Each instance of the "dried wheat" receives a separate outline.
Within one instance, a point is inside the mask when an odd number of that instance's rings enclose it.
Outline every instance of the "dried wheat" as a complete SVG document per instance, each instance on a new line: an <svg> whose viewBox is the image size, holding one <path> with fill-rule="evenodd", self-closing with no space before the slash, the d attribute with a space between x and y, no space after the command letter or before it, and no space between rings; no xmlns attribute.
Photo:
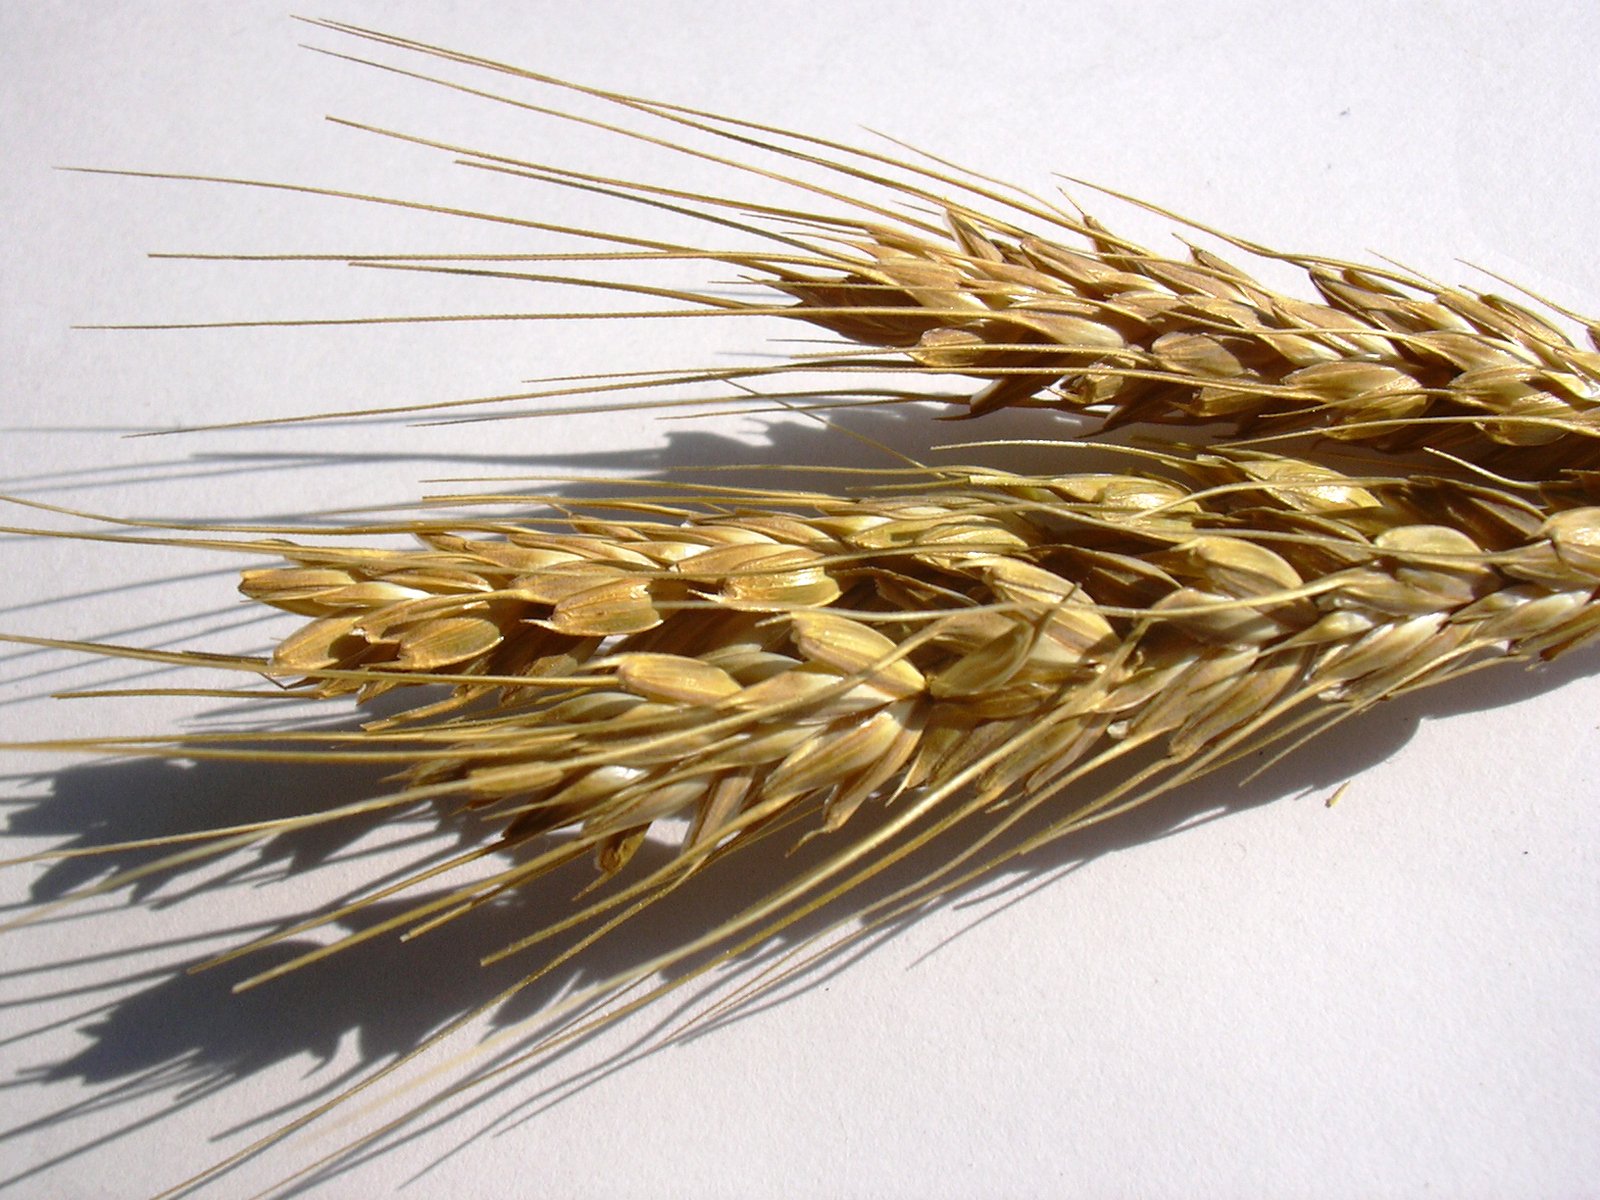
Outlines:
<svg viewBox="0 0 1600 1200"><path fill-rule="evenodd" d="M1117 234L1090 214L919 154L899 156L658 101L576 85L503 63L335 22L312 22L323 29L494 75L566 89L615 106L633 120L667 125L666 134L595 120L381 62L383 70L666 148L749 176L781 182L818 207L691 193L671 186L602 176L366 126L355 128L448 152L470 166L536 182L573 187L699 217L711 234L753 237L760 248L682 243L495 214L458 211L460 217L572 236L612 248L569 254L350 258L360 266L600 288L669 301L677 307L615 313L555 312L223 322L209 325L332 325L466 319L518 320L777 316L839 333L860 352L806 354L778 366L664 370L485 398L311 415L305 418L462 408L516 400L612 393L687 383L724 385L822 373L826 382L811 395L828 405L859 393L868 400L940 398L976 415L1017 404L1090 415L1108 423L1217 424L1257 439L1315 434L1393 452L1436 450L1517 478L1539 480L1600 466L1600 322L1544 300L1545 313L1497 294L1441 284L1399 268L1276 250L1132 200L1228 247L1304 271L1320 301L1277 292L1213 251L1187 241L1184 257L1165 256ZM747 301L689 287L652 285L642 274L652 265L696 259L744 269L767 295ZM260 181L167 175L425 209L419 202ZM560 263L610 260L641 272L636 280L608 281L552 273ZM977 387L906 390L862 385L908 372L976 380ZM691 134L738 148L733 157L689 144ZM1561 327L1562 318L1584 328L1587 347ZM810 182L801 168L840 182Z"/></svg>
<svg viewBox="0 0 1600 1200"><path fill-rule="evenodd" d="M951 476L911 495L851 500L812 497L810 511L744 511L665 523L584 518L561 530L515 529L503 540L430 533L423 552L288 551L296 566L247 572L242 589L257 600L317 618L278 647L271 670L312 679L324 694L401 686L412 671L461 675L454 700L423 715L456 711L493 692L499 701L468 739L429 754L418 779L460 778L475 803L510 817L518 837L580 822L613 871L655 818L692 812L686 848L716 844L741 811L817 802L824 828L837 829L868 796L944 786L983 759L982 795L1032 794L1110 742L1159 741L1172 761L1258 731L1263 716L1311 700L1366 704L1492 653L1547 656L1589 636L1600 557L1600 511L1548 496L1544 506L1490 487L1427 477L1356 480L1319 465L1275 456L1213 456L1125 474L1057 477Z"/></svg>
<svg viewBox="0 0 1600 1200"><path fill-rule="evenodd" d="M94 750L270 761L375 761L404 770L392 794L284 819L172 838L171 857L96 885L95 891L290 829L414 803L438 804L510 863L251 978L252 985L381 934L427 932L582 856L613 885L502 948L505 957L580 930L577 954L702 869L737 870L745 846L776 831L816 838L822 858L640 966L601 981L585 998L613 996L662 970L748 948L954 830L939 863L865 914L877 920L930 899L1008 856L1133 806L1246 753L1296 739L1384 698L1506 658L1549 657L1592 637L1600 620L1600 508L1592 507L1599 355L1523 305L1404 274L1222 239L1306 270L1323 303L1282 296L1199 246L1181 261L1142 249L1081 214L953 172L802 137L802 151L763 139L796 135L604 93L620 106L878 186L895 169L897 197L938 207L943 225L813 187L861 216L771 208L758 215L810 228L780 233L741 222L778 251L634 244L639 258L699 256L748 269L786 301L750 304L640 284L630 289L730 315L780 315L823 326L865 349L764 371L681 372L673 378L715 382L794 370L868 372L900 366L983 381L962 403L974 414L1016 404L1089 412L1118 422L1223 423L1249 435L1312 433L1366 445L1374 464L1358 476L1306 458L1235 450L1141 454L1121 473L1028 477L997 470L927 472L898 487L854 496L720 491L697 504L617 503L558 520L427 525L421 550L238 541L231 548L290 561L244 573L247 597L312 619L264 662L150 654L299 681L315 695L371 697L423 684L450 688L354 735L296 734L100 740ZM1405 471L1394 452L1441 450L1477 469L1439 475ZM682 821L666 862L642 868L636 854L654 827ZM386 44L496 71L510 67L366 33ZM337 919L341 908L241 947L231 958ZM564 176L652 203L661 188ZM476 165L547 178L549 168L482 155ZM394 258L369 265L515 275ZM703 213L755 206L700 196ZM1028 833L1022 818L1058 807Z"/></svg>
<svg viewBox="0 0 1600 1200"><path fill-rule="evenodd" d="M1548 491L1538 502L1486 485L1432 477L1352 477L1304 460L1243 453L1162 459L1122 473L1019 478L1002 472L949 472L882 495L845 499L794 493L680 510L669 520L593 514L546 525L485 525L494 537L429 530L425 550L268 544L294 565L246 571L241 590L256 600L314 618L265 661L233 663L335 695L452 681L451 697L414 706L325 753L408 764L408 787L386 803L449 799L514 846L569 828L575 837L452 898L465 908L583 852L608 876L621 871L656 821L689 818L673 862L573 918L580 921L665 884L778 822L837 834L864 803L877 802L938 830L1001 802L1030 809L1138 749L1154 756L1136 786L1086 787L1054 828L1066 830L1154 787L1336 715L1501 657L1551 656L1591 636L1600 620L1600 513L1578 485ZM263 738L187 741L169 751L261 757ZM437 902L392 924L437 920ZM789 890L815 889L829 870ZM847 839L841 862L861 855Z"/></svg>
<svg viewBox="0 0 1600 1200"><path fill-rule="evenodd" d="M1280 293L1212 251L1191 242L1181 259L1146 249L1080 211L923 156L899 156L688 108L572 84L496 61L333 22L313 22L324 29L488 73L573 90L675 131L732 143L744 156L728 157L664 135L616 125L380 63L381 69L664 147L749 175L781 182L825 207L785 206L606 177L363 126L369 132L447 151L471 166L534 181L565 185L700 217L710 232L747 234L766 244L761 249L684 244L478 212L461 216L569 234L620 250L507 257L497 266L474 257L352 258L363 266L603 288L673 301L688 307L617 314L494 313L495 321L582 317L782 316L829 329L864 352L804 355L777 367L666 371L505 396L372 411L415 411L698 382L715 384L826 372L823 402L839 403L840 373L868 378L905 372L978 380L976 389L932 393L977 414L1017 404L1090 414L1110 423L1221 424L1259 439L1313 433L1391 451L1441 450L1495 471L1535 481L1600 467L1600 322L1545 301L1546 316L1505 296L1437 283L1404 270L1270 248L1134 201L1239 251L1304 270L1321 302ZM615 260L639 269L687 258L745 268L760 285L798 303L738 300L704 291L531 272L516 264ZM838 178L847 191L785 172L800 167ZM1588 346L1579 345L1558 324L1563 317L1585 328ZM361 324L363 318L222 324ZM290 188L390 205L394 199ZM930 398L888 387L875 398Z"/></svg>

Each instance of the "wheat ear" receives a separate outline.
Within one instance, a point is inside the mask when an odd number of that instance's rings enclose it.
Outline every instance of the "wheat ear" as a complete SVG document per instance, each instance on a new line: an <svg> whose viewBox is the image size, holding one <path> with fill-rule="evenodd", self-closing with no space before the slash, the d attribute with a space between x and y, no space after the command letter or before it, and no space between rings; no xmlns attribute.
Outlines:
<svg viewBox="0 0 1600 1200"><path fill-rule="evenodd" d="M346 736L310 733L97 741L97 752L334 762L356 758L403 767L403 782L390 796L182 838L167 857L96 884L94 893L301 827L428 802L489 841L457 865L505 850L512 862L410 903L387 918L261 969L238 986L252 987L378 936L428 934L584 856L612 883L488 956L534 955L522 987L626 923L702 870L738 871L746 847L769 835L819 840L822 855L642 964L593 984L572 1001L579 1013L513 1062L593 1027L587 1006L711 955L713 963L757 945L936 841L939 858L858 914L868 929L984 874L1012 856L1136 806L1239 756L1300 739L1384 698L1467 672L1496 659L1554 656L1600 630L1600 513L1574 485L1537 498L1449 478L1354 476L1283 456L1243 454L1146 457L1124 473L1021 478L1001 471L949 471L862 498L718 491L696 507L625 501L550 523L476 522L459 532L429 529L421 551L240 541L234 549L282 553L292 565L246 571L241 588L253 599L313 618L267 661L195 661L294 680L324 696L446 682L453 693ZM441 875L438 865L228 952L220 962L264 949ZM666 861L627 870L652 826L684 821ZM389 1133L433 1104L499 1075L471 1075L380 1130ZM705 966L649 987L647 998L675 988ZM552 938L578 942L549 958Z"/></svg>
<svg viewBox="0 0 1600 1200"><path fill-rule="evenodd" d="M425 550L243 543L289 556L292 566L247 570L241 588L251 598L314 619L249 670L299 680L321 695L374 695L418 683L451 683L451 697L417 705L321 752L312 733L284 737L305 758L367 756L407 767L407 786L386 803L446 799L513 846L568 828L556 859L591 853L606 877L621 871L656 821L687 817L676 860L573 920L651 892L776 824L837 834L865 802L888 803L940 827L1001 802L1033 808L1074 784L1065 830L1164 776L1179 778L1350 710L1502 657L1551 656L1592 636L1600 576L1600 513L1570 489L1533 501L1489 486L1439 478L1352 477L1308 461L1245 453L1152 461L1126 473L1033 477L950 471L882 496L847 499L791 492L675 510L651 503L652 519L600 512L541 525L483 524L471 534L429 530ZM541 873L554 860L543 854L453 898L465 909ZM1148 757L1139 784L1084 790L1083 777L1138 750ZM259 758L272 738L219 736L161 750ZM437 903L412 918L433 923Z"/></svg>
<svg viewBox="0 0 1600 1200"><path fill-rule="evenodd" d="M742 812L817 803L823 829L837 829L868 796L947 786L980 762L983 800L1032 795L1111 743L1158 743L1170 762L1260 733L1264 718L1311 701L1364 705L1492 654L1549 656L1590 636L1600 560L1600 510L1547 499L1548 509L1490 487L1427 477L1356 479L1307 462L1270 456L1211 456L1132 473L1047 478L951 475L910 495L850 500L809 497L809 509L691 516L672 522L580 518L563 530L515 529L502 540L432 533L423 552L290 551L296 566L247 572L241 588L255 600L317 618L276 650L272 671L307 678L320 693L386 691L414 672L459 674L454 701L419 714L429 719L498 696L484 715L456 717L473 735L426 756L418 781L459 778L475 803L510 817L519 836L577 824L602 847L602 863L613 872L656 817L692 813L685 848L717 844Z"/></svg>
<svg viewBox="0 0 1600 1200"><path fill-rule="evenodd" d="M696 216L711 230L757 237L761 250L675 243L478 213L462 214L619 245L618 251L527 256L545 264L614 258L637 268L691 257L748 270L751 281L796 302L747 301L677 286L608 282L435 256L352 260L363 266L606 288L691 306L627 316L789 317L840 334L863 354L807 354L779 367L686 370L436 406L455 406L693 382L727 382L822 371L831 377L818 396L835 403L852 386L837 376L917 373L979 382L933 393L975 414L1019 404L1087 414L1111 423L1225 424L1259 438L1314 433L1389 451L1437 450L1522 479L1600 467L1600 321L1544 301L1544 314L1498 294L1447 286L1394 267L1277 250L1123 196L1244 254L1305 271L1320 303L1274 290L1240 267L1190 241L1181 259L1137 245L1088 214L924 155L899 155L573 83L500 62L335 22L315 26L413 54L600 99L646 125L646 131L602 122L377 62L367 65L708 160L737 173L782 182L819 206L781 205L600 176L363 126L369 132L443 150L482 170L619 197ZM737 146L743 157L726 157L673 138L676 131ZM1559 318L1582 325L1588 346L1575 343ZM786 172L796 167L822 172L824 185ZM507 320L583 314L500 314ZM336 194L389 206L388 198Z"/></svg>
<svg viewBox="0 0 1600 1200"><path fill-rule="evenodd" d="M175 837L172 857L101 882L93 891L296 828L404 805L432 803L513 855L512 864L253 977L246 987L384 933L425 934L581 856L613 886L502 948L498 959L581 930L576 947L537 964L529 980L591 945L704 869L737 870L752 842L778 832L815 838L824 856L640 966L602 980L560 1012L621 995L656 972L742 952L957 828L961 844L864 914L882 922L1029 848L1125 810L1248 752L1294 741L1378 700L1506 658L1554 655L1593 636L1600 575L1600 510L1590 506L1596 355L1524 306L1386 270L1232 244L1307 269L1325 304L1285 298L1199 247L1184 261L1149 253L1087 217L947 171L802 138L838 159L751 140L751 126L609 94L621 106L882 186L880 167L912 172L899 195L938 207L943 225L861 202L849 217L776 207L762 215L823 229L781 236L781 254L657 244L647 252L744 266L795 304L744 304L680 289L667 297L725 315L784 315L837 331L863 350L778 369L870 371L889 363L981 380L980 392L955 396L974 414L1017 403L1092 412L1116 422L1228 423L1251 434L1318 433L1377 451L1370 474L1349 475L1304 459L1240 452L1148 454L1123 473L1032 478L997 470L931 473L897 490L847 499L797 493L708 496L700 506L622 503L558 521L428 526L423 551L239 541L231 549L285 556L291 565L246 572L247 596L313 619L265 661L143 654L298 680L325 697L443 683L451 692L346 737L317 733L55 743L81 749L267 761L378 761L405 771L393 794L291 818ZM1478 469L1474 479L1401 472L1390 451L1441 450ZM651 828L672 818L687 825L667 863L644 869L635 855ZM246 954L438 874L434 869L231 952ZM928 191L935 182L1022 212L1048 233ZM661 189L593 179L586 183L651 202ZM384 43L500 70L500 65L365 33ZM483 158L478 165L531 174L535 165ZM1055 802L1042 827L1023 834L1022 819ZM741 205L703 196L708 211Z"/></svg>
<svg viewBox="0 0 1600 1200"><path fill-rule="evenodd" d="M642 127L614 124L387 64L340 55L393 73L668 149L796 192L792 205L588 173L365 125L358 129L449 153L473 167L534 182L575 188L695 217L712 233L756 240L758 248L673 242L612 231L563 227L511 215L461 212L467 218L566 234L610 248L573 254L352 258L362 267L565 284L668 301L674 307L617 314L575 312L224 322L220 325L314 325L446 319L538 320L592 317L785 317L830 330L858 351L807 353L777 366L673 369L485 398L311 415L302 419L463 407L701 383L724 385L821 374L826 382L810 395L825 404L940 398L974 415L1021 404L1092 416L1111 424L1225 425L1254 439L1320 435L1395 453L1427 448L1521 479L1550 480L1564 471L1600 468L1600 322L1535 296L1543 312L1501 295L1441 284L1400 268L1268 247L1113 192L1235 252L1304 271L1320 303L1278 291L1213 251L1186 239L1182 258L1146 249L1083 211L913 151L898 155L654 100L574 84L498 61L337 22L315 21L320 29L496 76L546 85L611 105ZM763 294L750 301L692 287L651 285L643 274L651 265L693 259L744 269ZM639 273L624 282L555 274L560 264L615 260ZM236 180L211 180L340 196L374 204L428 207L390 198ZM908 370L937 381L933 391L894 384ZM734 156L691 145L690 135L736 148ZM1588 345L1576 342L1562 322L1583 328Z"/></svg>

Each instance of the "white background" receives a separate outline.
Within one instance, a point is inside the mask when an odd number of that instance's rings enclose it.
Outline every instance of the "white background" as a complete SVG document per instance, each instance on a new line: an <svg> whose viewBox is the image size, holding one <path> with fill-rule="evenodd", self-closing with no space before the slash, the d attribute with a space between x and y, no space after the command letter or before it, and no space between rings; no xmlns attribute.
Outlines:
<svg viewBox="0 0 1600 1200"><path fill-rule="evenodd" d="M318 1189L325 1195L577 1195L1579 1196L1600 1174L1600 892L1595 651L1531 675L1511 668L1383 708L1252 786L1210 781L1162 813L1026 863L1016 892L946 906L776 1006L626 1064L499 1136L478 1134L489 1120L630 1045L652 1022L624 1029ZM296 42L364 52L260 3L52 4L0 3L0 492L124 516L257 520L407 500L437 476L653 470L736 458L816 458L834 443L794 424L660 422L648 414L417 429L400 422L127 440L132 430L512 392L537 375L712 362L756 335L700 322L163 333L71 331L71 324L558 308L575 297L508 283L439 280L344 268L145 261L144 251L524 249L523 233L312 197L54 172L64 164L239 175L502 209L541 219L684 231L683 223L450 166L448 157L322 123L326 113L605 174L745 188L675 157L306 52ZM1449 280L1478 281L1465 259L1592 312L1600 303L1599 21L1588 4L626 3L344 3L329 14L587 82L853 140L879 128L977 169L1045 189L1057 170L1117 187L1272 244L1351 257L1381 251ZM270 1129L276 1107L395 1052L481 996L468 947L422 943L236 1000L175 970L250 928L355 885L376 859L323 865L278 861L186 874L131 906L125 894L0 938L0 1170L16 1195L137 1196L156 1192ZM161 548L7 538L0 545L0 632L256 651L274 630L234 601L231 559ZM214 824L246 805L343 800L344 776L96 763L7 753L8 852L19 854L180 813ZM0 657L0 736L10 740L208 727L206 704L48 699L50 691L111 683L234 682L11 648ZM247 1168L215 1191L243 1195L337 1144L338 1131ZM33 863L0 871L0 896L17 907L57 891L68 872ZM4 521L81 530L90 524L16 508Z"/></svg>

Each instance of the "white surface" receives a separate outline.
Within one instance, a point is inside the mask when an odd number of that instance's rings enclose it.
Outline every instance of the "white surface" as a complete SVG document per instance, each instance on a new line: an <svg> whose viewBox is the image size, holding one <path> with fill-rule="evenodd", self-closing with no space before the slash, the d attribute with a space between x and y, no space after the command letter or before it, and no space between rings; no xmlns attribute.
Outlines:
<svg viewBox="0 0 1600 1200"><path fill-rule="evenodd" d="M472 1137L488 1119L626 1045L649 1021L558 1063L469 1114L325 1184L317 1195L386 1195L425 1168L403 1195L703 1195L1580 1196L1600 1177L1600 890L1595 666L1592 652L1541 675L1495 674L1378 712L1247 791L1203 783L1180 811L1236 810L1168 839L1147 825L1047 857L1023 877L1026 898L945 908L781 1005L626 1065L500 1136ZM450 167L447 158L319 123L325 112L610 173L701 180L688 164L295 49L297 40L350 50L261 3L1 5L0 491L114 513L246 520L409 498L424 477L556 469L618 470L720 458L819 454L809 431L764 435L749 419L687 426L638 417L415 430L398 424L122 440L120 430L510 391L532 375L702 361L724 333L550 325L156 334L70 332L71 323L530 308L561 301L511 284L434 281L329 267L143 262L143 250L518 248L516 234L286 194L53 173L70 164L247 175L599 221L591 202ZM582 80L849 139L866 123L991 173L1043 188L1052 169L1105 182L1271 243L1347 255L1386 250L1427 272L1470 279L1458 255L1592 311L1600 301L1600 77L1592 67L1600 26L1590 4L1141 4L773 3L393 4L348 0L330 14ZM240 1128L356 1066L375 1064L482 992L454 949L419 943L356 973L297 979L246 1004L173 974L232 927L295 911L371 869L361 861L276 879L273 864L204 889L189 875L135 908L122 897L1 939L0 1170L16 1195L140 1196L243 1145ZM231 650L265 643L233 600L230 562L150 548L0 541L0 629ZM99 766L8 756L10 829L15 854L69 839L88 820L137 829L139 806L206 805L211 817L259 790L261 775ZM163 729L206 709L161 702L49 702L48 690L143 677L139 667L6 650L0 661L6 739ZM305 1143L213 1189L243 1195L305 1160ZM0 895L15 903L56 877L30 865L0 872ZM1335 809L1322 802L1344 777L1354 785ZM287 786L340 792L301 773Z"/></svg>

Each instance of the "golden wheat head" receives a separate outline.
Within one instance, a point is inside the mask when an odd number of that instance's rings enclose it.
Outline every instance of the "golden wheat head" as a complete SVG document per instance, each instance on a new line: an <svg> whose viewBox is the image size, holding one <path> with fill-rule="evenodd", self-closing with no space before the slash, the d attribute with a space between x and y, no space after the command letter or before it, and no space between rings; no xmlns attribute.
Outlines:
<svg viewBox="0 0 1600 1200"><path fill-rule="evenodd" d="M1545 300L1450 286L1400 268L1276 250L1144 204L1185 229L1179 255L1141 247L1065 199L1044 198L910 151L889 153L558 80L489 59L331 22L312 23L423 64L386 70L667 149L792 191L786 204L583 172L372 128L500 175L560 185L691 218L705 238L672 240L307 186L223 180L560 233L589 243L575 254L330 256L366 267L626 293L659 309L500 314L503 319L785 318L837 339L769 363L590 375L512 396L307 415L315 420L564 397L650 407L671 387L728 388L792 408L938 400L946 417L1029 407L1089 419L1051 438L1091 432L1105 450L1099 467L930 466L889 449L883 471L844 472L840 489L636 483L597 500L496 494L440 514L296 535L290 527L135 521L70 537L194 547L248 559L238 583L248 603L303 619L264 655L228 655L7 633L2 640L240 675L291 697L364 704L360 723L33 742L30 748L283 769L357 764L385 773L377 795L309 795L288 813L16 859L124 863L11 926L290 835L418 815L461 841L297 918L251 931L195 968L242 963L236 991L260 994L393 939L438 944L523 902L538 910L474 954L511 982L174 1190L202 1186L336 1109L349 1110L414 1069L424 1088L285 1182L324 1182L332 1171L732 962L756 965L713 1018L780 987L1018 859L1242 761L1269 763L1373 705L1503 662L1548 660L1595 639L1600 610L1600 322ZM450 1075L429 1058L473 1021L511 1007L570 966L575 982ZM497 79L560 88L611 115L579 116L495 94ZM651 269L688 260L739 272L738 289L653 283ZM689 914L642 954L607 956L634 929L670 910ZM365 324L456 318L209 321L216 326ZM1303 274L1309 294L1293 295L1259 278L1286 265ZM484 90L427 76L430 62L474 71ZM622 281L576 274L580 262L638 272Z"/></svg>

